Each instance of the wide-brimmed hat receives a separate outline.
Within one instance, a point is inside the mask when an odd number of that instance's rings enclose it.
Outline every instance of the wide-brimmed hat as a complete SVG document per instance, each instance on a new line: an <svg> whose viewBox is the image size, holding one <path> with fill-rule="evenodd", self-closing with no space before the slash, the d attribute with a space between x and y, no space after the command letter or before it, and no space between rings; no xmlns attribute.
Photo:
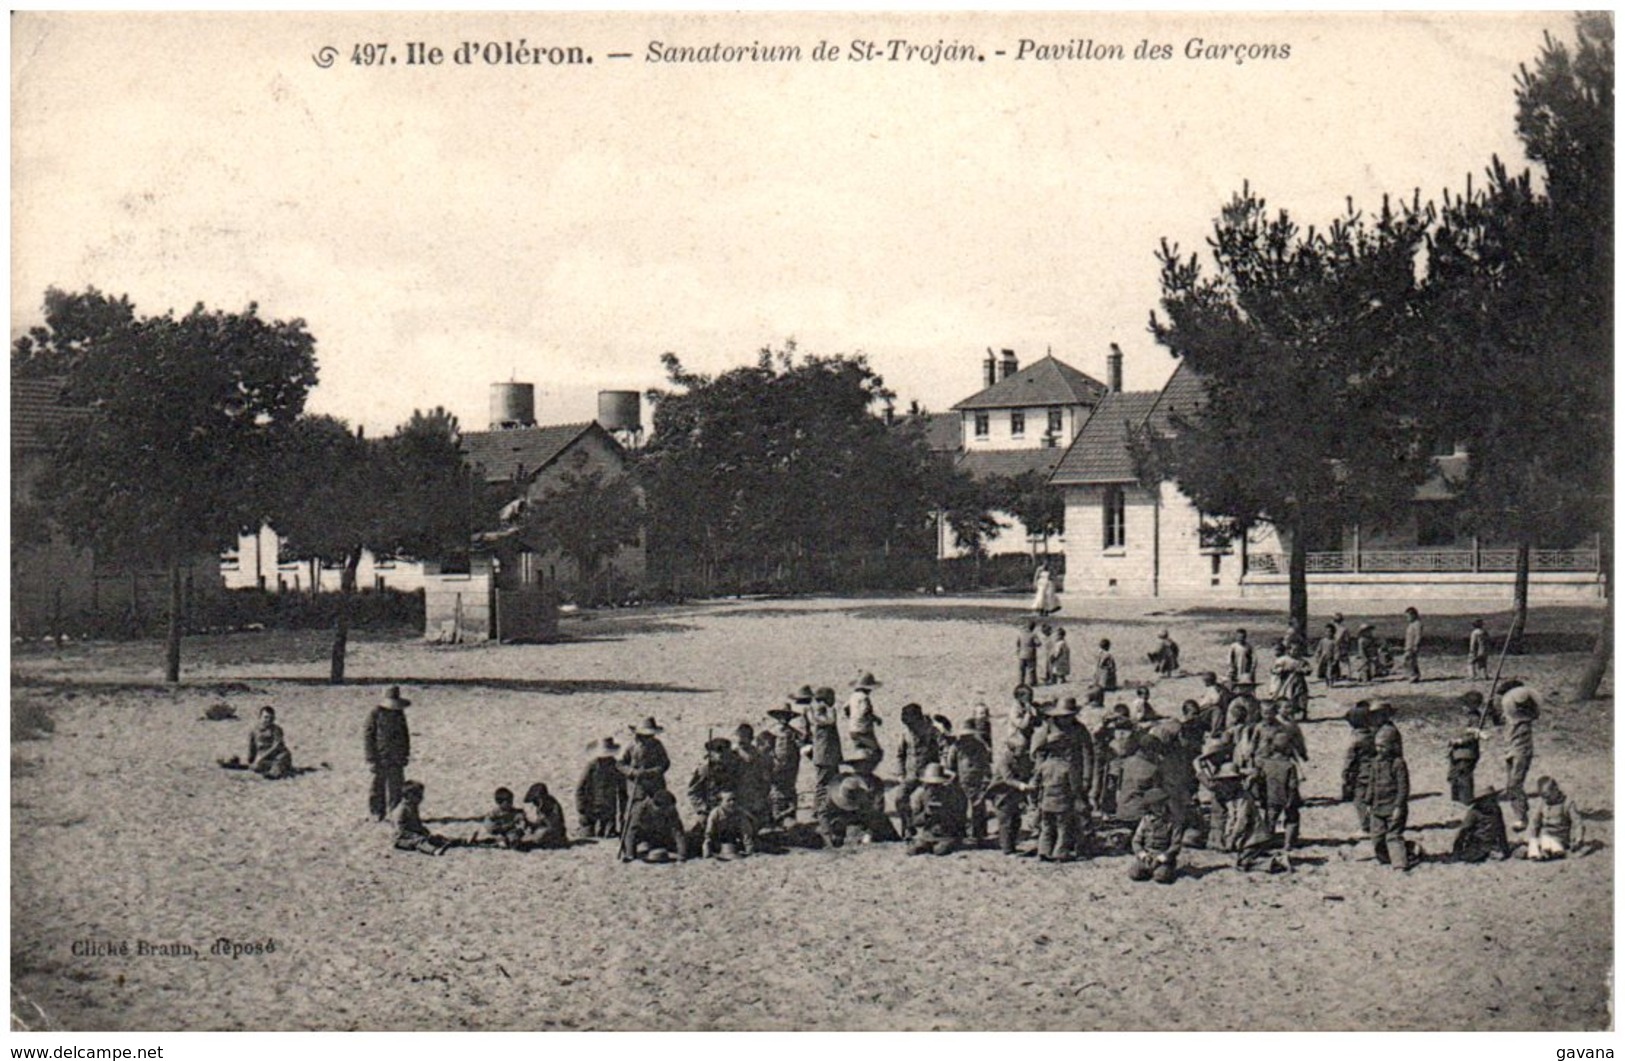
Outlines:
<svg viewBox="0 0 1625 1061"><path fill-rule="evenodd" d="M655 847L649 849L643 856L644 861L652 863L665 863L671 861L671 854L666 848L660 847Z"/></svg>
<svg viewBox="0 0 1625 1061"><path fill-rule="evenodd" d="M410 705L411 701L401 695L400 687L398 685L388 687L380 706L395 708L403 708Z"/></svg>
<svg viewBox="0 0 1625 1061"><path fill-rule="evenodd" d="M770 717L786 722L791 720L796 717L796 712L787 707L778 707L767 710L766 714Z"/></svg>
<svg viewBox="0 0 1625 1061"><path fill-rule="evenodd" d="M872 807L873 794L868 785L858 777L846 777L829 790L828 798L838 809L851 813L864 812Z"/></svg>
<svg viewBox="0 0 1625 1061"><path fill-rule="evenodd" d="M868 762L878 757L880 753L872 750L866 750L860 747L855 747L844 752L842 762L849 763Z"/></svg>
<svg viewBox="0 0 1625 1061"><path fill-rule="evenodd" d="M851 683L851 687L855 689L871 689L880 687L883 684L873 676L872 672L864 672L860 677Z"/></svg>
<svg viewBox="0 0 1625 1061"><path fill-rule="evenodd" d="M730 749L731 744L728 739L720 737L714 737L706 740L704 747L705 752L722 752Z"/></svg>
<svg viewBox="0 0 1625 1061"><path fill-rule="evenodd" d="M716 858L721 861L731 861L737 858L739 853L736 845L730 842L724 842L719 845L716 855Z"/></svg>
<svg viewBox="0 0 1625 1061"><path fill-rule="evenodd" d="M814 693L810 685L803 685L791 695L792 702L801 703L810 703L814 698Z"/></svg>
<svg viewBox="0 0 1625 1061"><path fill-rule="evenodd" d="M1372 702L1368 710L1371 716L1387 715L1392 716L1396 710L1394 706L1391 702L1382 700Z"/></svg>
<svg viewBox="0 0 1625 1061"><path fill-rule="evenodd" d="M652 736L665 731L660 727L653 716L649 716L639 724L629 726L637 735Z"/></svg>
<svg viewBox="0 0 1625 1061"><path fill-rule="evenodd" d="M1147 807L1167 802L1169 798L1168 793L1163 789L1155 786L1144 791L1141 796L1142 804Z"/></svg>
<svg viewBox="0 0 1625 1061"><path fill-rule="evenodd" d="M829 687L820 687L814 695L814 699L829 705L834 705L836 698L835 693L833 689Z"/></svg>
<svg viewBox="0 0 1625 1061"><path fill-rule="evenodd" d="M1219 766L1213 776L1212 780L1238 780L1243 776L1235 763L1231 761L1227 761Z"/></svg>
<svg viewBox="0 0 1625 1061"><path fill-rule="evenodd" d="M952 778L939 763L929 763L923 769L918 780L923 784L930 785L941 785L949 783Z"/></svg>
<svg viewBox="0 0 1625 1061"><path fill-rule="evenodd" d="M1075 700L1071 700L1072 706L1068 706L1067 702L1054 702L1044 705L1041 714L1045 716L1054 718L1063 717L1074 717L1078 711Z"/></svg>

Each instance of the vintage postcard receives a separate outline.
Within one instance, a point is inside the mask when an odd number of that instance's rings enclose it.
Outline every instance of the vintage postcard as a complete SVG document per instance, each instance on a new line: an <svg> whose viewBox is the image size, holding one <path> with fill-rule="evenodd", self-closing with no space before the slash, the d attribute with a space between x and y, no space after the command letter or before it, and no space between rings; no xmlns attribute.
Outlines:
<svg viewBox="0 0 1625 1061"><path fill-rule="evenodd" d="M11 1020L20 1031L1605 1031L1613 1023L1614 761L1609 641L1611 369L1613 18L1565 13L22 13L11 15Z"/></svg>

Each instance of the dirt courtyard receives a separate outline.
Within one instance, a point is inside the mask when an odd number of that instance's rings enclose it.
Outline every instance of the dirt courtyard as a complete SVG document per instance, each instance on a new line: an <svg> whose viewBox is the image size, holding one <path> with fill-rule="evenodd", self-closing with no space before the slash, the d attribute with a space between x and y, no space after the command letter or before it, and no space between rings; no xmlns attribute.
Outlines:
<svg viewBox="0 0 1625 1061"><path fill-rule="evenodd" d="M11 889L13 1028L65 1030L412 1029L1556 1030L1609 1028L1613 958L1613 699L1576 704L1545 696L1531 775L1555 775L1583 809L1597 853L1559 863L1426 861L1407 875L1373 862L1336 790L1348 730L1339 716L1358 697L1395 701L1412 778L1411 833L1434 856L1446 850L1459 809L1447 797L1445 748L1466 683L1466 606L1429 620L1425 682L1334 688L1312 684L1301 867L1293 874L1240 873L1218 852L1187 851L1186 871L1171 887L1130 882L1125 856L1058 866L984 850L918 859L889 844L670 866L619 865L611 842L529 854L457 848L440 859L392 850L390 828L370 821L360 729L386 684L411 698L412 776L426 783L430 828L462 837L490 806L492 789L545 781L569 811L587 743L652 713L661 722L680 799L707 733L755 722L802 683L837 687L872 669L890 775L905 702L960 720L985 701L1001 730L1015 676L1014 635L1022 604L1011 598L736 601L570 618L561 645L435 647L404 636L353 641L348 687L326 686L325 634L245 634L187 639L179 689L160 683L161 646L148 643L14 649L12 666ZM1064 601L1075 676L1088 679L1098 639L1111 637L1126 685L1152 677L1145 654L1164 625L1181 644L1187 671L1219 667L1226 633L1245 624L1260 646L1282 630L1280 614L1183 610L1163 602ZM1574 680L1598 614L1594 609L1542 609L1533 619L1532 654L1507 660L1507 671L1544 693ZM316 771L274 784L215 764L245 749L257 707L274 704L297 763ZM1153 704L1167 715L1200 684L1187 676L1154 685ZM1478 785L1502 784L1500 734L1489 736ZM1397 609L1342 609L1398 637ZM223 700L241 721L205 721L205 709ZM1043 693L1083 696L1079 683Z"/></svg>

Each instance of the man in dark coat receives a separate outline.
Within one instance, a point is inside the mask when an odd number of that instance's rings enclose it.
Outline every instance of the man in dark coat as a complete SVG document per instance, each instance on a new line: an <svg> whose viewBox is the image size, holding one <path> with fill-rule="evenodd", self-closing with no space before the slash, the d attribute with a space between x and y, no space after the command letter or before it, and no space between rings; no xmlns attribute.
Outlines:
<svg viewBox="0 0 1625 1061"><path fill-rule="evenodd" d="M410 737L404 709L411 703L401 695L399 686L390 686L382 702L369 713L364 732L365 758L373 773L369 805L373 818L384 821L400 802L405 779L404 770L410 759Z"/></svg>
<svg viewBox="0 0 1625 1061"><path fill-rule="evenodd" d="M633 741L622 754L620 768L627 785L627 800L628 814L637 803L667 790L665 776L670 767L670 759L658 736L663 730L652 716L632 728L634 735Z"/></svg>

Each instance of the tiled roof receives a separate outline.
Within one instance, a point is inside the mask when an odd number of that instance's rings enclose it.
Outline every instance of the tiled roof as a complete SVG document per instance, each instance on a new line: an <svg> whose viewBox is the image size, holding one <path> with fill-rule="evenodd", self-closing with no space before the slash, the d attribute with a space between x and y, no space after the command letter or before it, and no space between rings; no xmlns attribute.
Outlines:
<svg viewBox="0 0 1625 1061"><path fill-rule="evenodd" d="M962 440L961 418L958 413L950 413L928 414L923 434L927 445L932 452L953 452L960 448Z"/></svg>
<svg viewBox="0 0 1625 1061"><path fill-rule="evenodd" d="M1106 391L1105 385L1051 356L1047 356L953 406L955 410L1080 404L1094 405Z"/></svg>
<svg viewBox="0 0 1625 1061"><path fill-rule="evenodd" d="M1162 392L1118 392L1107 394L1094 411L1060 461L1051 480L1055 485L1073 485L1135 482L1137 477L1128 443L1130 425L1137 428L1145 424Z"/></svg>
<svg viewBox="0 0 1625 1061"><path fill-rule="evenodd" d="M967 472L977 481L983 481L996 476L1014 477L1029 471L1037 471L1046 475L1053 471L1066 451L1060 447L1007 450L968 451L959 461L956 467Z"/></svg>
<svg viewBox="0 0 1625 1061"><path fill-rule="evenodd" d="M34 379L11 379L11 418L10 437L13 450L42 450L48 448L45 432L47 428L64 421L86 415L86 410L61 406L58 401L65 382L60 376Z"/></svg>
<svg viewBox="0 0 1625 1061"><path fill-rule="evenodd" d="M508 481L516 478L531 479L539 471L554 461L584 434L596 426L594 422L580 423L466 433L462 436L462 447L470 465L480 469L486 482Z"/></svg>
<svg viewBox="0 0 1625 1061"><path fill-rule="evenodd" d="M1187 365L1184 360L1179 360L1176 365L1173 373L1163 386L1150 419L1153 427L1160 431L1171 430L1170 420L1175 415L1188 417L1202 404L1206 396L1201 380Z"/></svg>

